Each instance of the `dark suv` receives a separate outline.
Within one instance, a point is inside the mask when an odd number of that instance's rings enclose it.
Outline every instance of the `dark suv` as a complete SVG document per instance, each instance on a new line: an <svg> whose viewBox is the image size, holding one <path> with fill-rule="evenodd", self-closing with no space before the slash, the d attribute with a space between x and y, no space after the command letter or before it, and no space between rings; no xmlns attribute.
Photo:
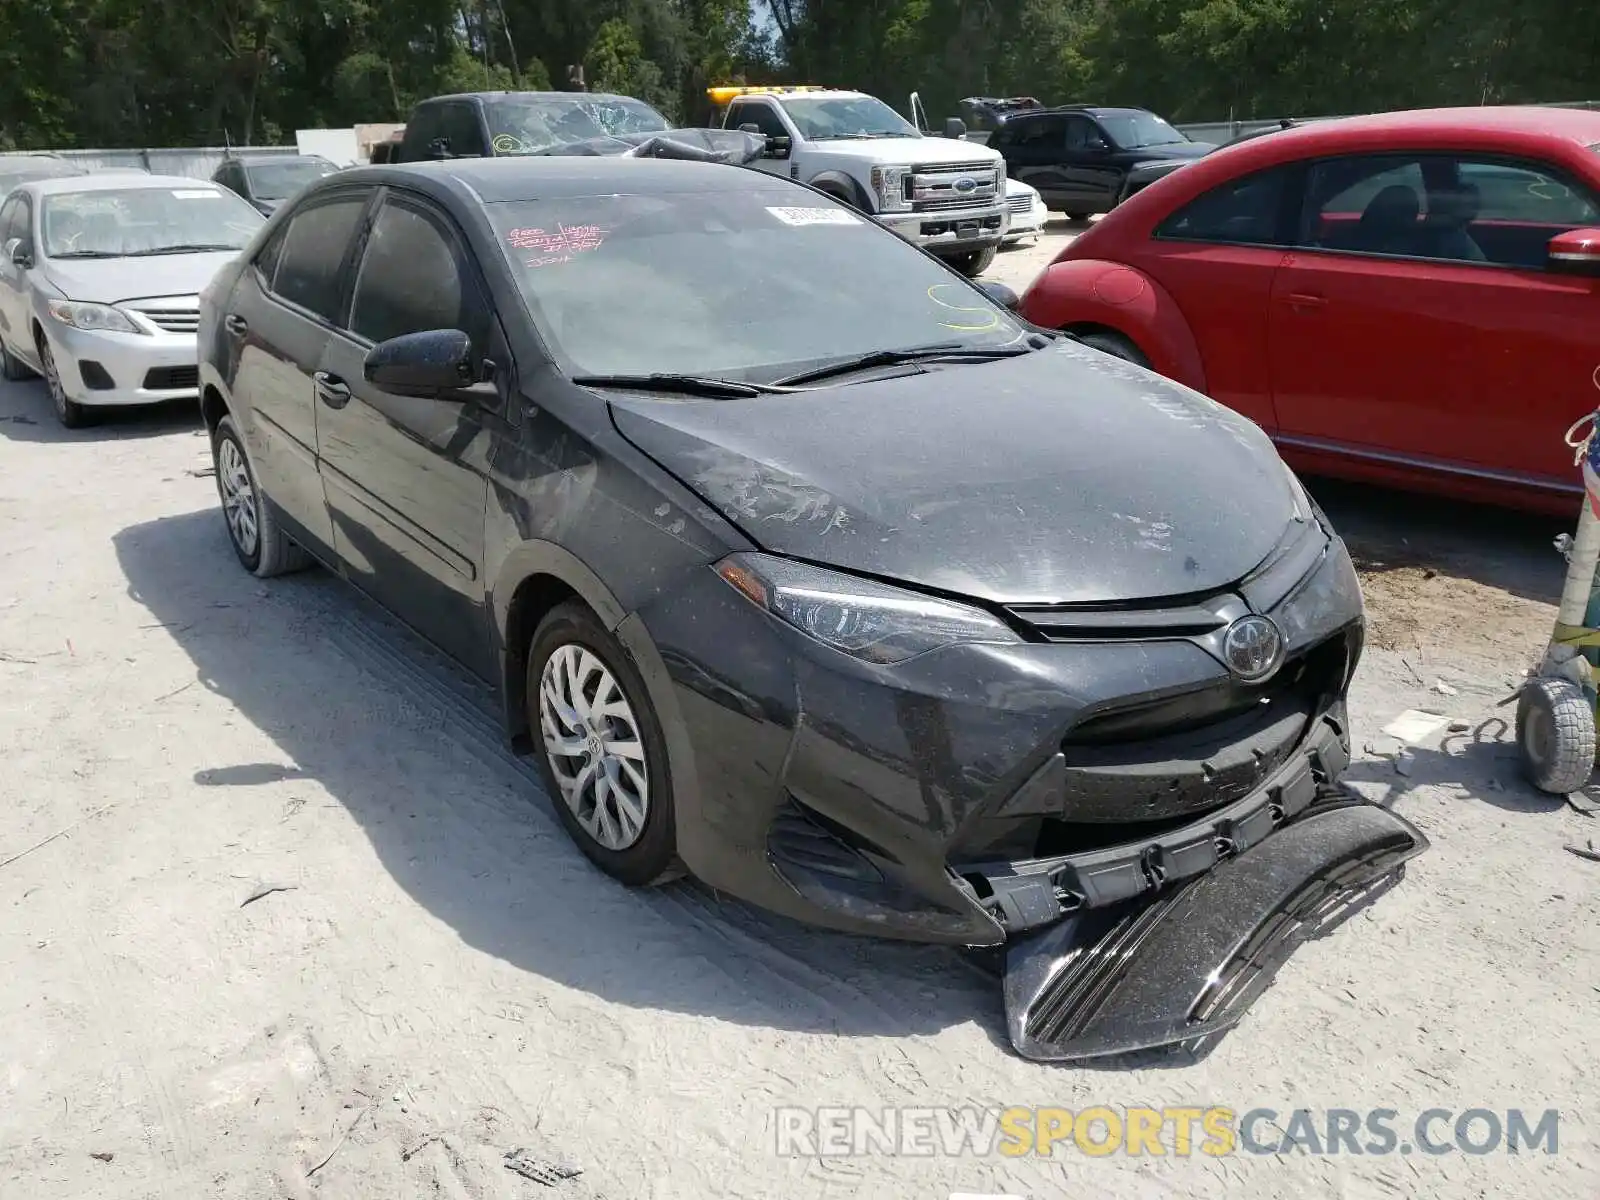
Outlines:
<svg viewBox="0 0 1600 1200"><path fill-rule="evenodd" d="M1009 176L1037 188L1049 208L1079 220L1115 208L1129 172L1144 163L1200 158L1214 148L1212 144L1192 140L1156 114L1137 108L1072 105L1049 108L1025 109L1004 116L987 143L1005 158Z"/></svg>
<svg viewBox="0 0 1600 1200"><path fill-rule="evenodd" d="M544 92L485 92L434 97L418 103L409 116L399 148L388 160L395 163L458 158L490 157L536 153L557 145L603 136L666 131L670 122L650 105L630 97L609 94Z"/></svg>

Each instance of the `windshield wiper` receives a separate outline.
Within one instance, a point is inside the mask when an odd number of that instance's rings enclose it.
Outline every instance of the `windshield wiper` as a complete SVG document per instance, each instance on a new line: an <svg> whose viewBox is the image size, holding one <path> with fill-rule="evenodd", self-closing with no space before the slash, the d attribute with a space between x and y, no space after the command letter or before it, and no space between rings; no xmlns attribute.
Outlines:
<svg viewBox="0 0 1600 1200"><path fill-rule="evenodd" d="M192 244L177 244L129 252L128 256L153 256L165 254L222 251L237 251L240 247L232 244L212 243L194 243Z"/></svg>
<svg viewBox="0 0 1600 1200"><path fill-rule="evenodd" d="M982 361L1030 353L1039 347L1015 344L985 348L965 346L960 343L950 342L901 349L876 351L846 359L778 380L776 386L783 387L812 382L875 367L939 359L971 360Z"/></svg>
<svg viewBox="0 0 1600 1200"><path fill-rule="evenodd" d="M56 260L67 259L104 259L125 257L125 255L113 252L98 250L76 250L49 254L49 257Z"/></svg>
<svg viewBox="0 0 1600 1200"><path fill-rule="evenodd" d="M787 390L780 387L720 378L669 373L646 374L585 375L572 377L572 382L589 387L609 387L668 392L713 398L745 398Z"/></svg>

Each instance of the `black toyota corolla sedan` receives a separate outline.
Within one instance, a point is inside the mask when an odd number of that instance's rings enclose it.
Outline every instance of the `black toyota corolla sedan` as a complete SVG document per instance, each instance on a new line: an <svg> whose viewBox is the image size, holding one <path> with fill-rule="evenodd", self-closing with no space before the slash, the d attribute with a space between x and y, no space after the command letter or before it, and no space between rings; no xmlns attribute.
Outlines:
<svg viewBox="0 0 1600 1200"><path fill-rule="evenodd" d="M226 526L244 568L267 577L319 559L499 690L511 740L536 759L566 829L596 866L632 886L683 874L786 915L837 930L1005 950L1012 1040L1030 1058L1075 1058L1208 1037L1232 1024L1295 943L1393 882L1426 841L1401 819L1337 787L1350 750L1344 697L1363 645L1361 592L1345 548L1257 427L1194 392L1014 317L1001 290L974 285L861 214L803 185L737 167L668 160L555 157L368 167L314 182L281 210L201 298L201 381Z"/></svg>

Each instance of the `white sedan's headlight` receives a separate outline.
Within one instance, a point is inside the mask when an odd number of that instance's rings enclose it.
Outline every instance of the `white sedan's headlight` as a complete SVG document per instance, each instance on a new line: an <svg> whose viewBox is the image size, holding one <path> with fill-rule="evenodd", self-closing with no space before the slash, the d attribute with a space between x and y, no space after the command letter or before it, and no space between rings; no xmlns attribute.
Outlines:
<svg viewBox="0 0 1600 1200"><path fill-rule="evenodd" d="M48 309L52 317L63 323L82 330L103 331L143 334L147 332L139 327L123 312L110 305L62 300L48 300Z"/></svg>
<svg viewBox="0 0 1600 1200"><path fill-rule="evenodd" d="M834 649L874 664L894 664L951 643L1016 643L1022 640L1011 628L987 612L961 604L763 554L739 552L717 563L718 574L749 600L813 638Z"/></svg>

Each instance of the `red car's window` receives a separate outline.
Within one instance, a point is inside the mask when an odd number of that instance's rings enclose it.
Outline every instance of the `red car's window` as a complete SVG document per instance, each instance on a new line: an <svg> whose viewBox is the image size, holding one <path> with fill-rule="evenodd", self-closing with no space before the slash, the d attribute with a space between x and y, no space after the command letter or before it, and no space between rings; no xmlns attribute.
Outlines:
<svg viewBox="0 0 1600 1200"><path fill-rule="evenodd" d="M1540 269L1546 261L1546 244L1556 233L1600 223L1600 205L1583 187L1540 165L1451 155L1376 155L1332 160L1316 164L1310 174L1299 244L1313 248Z"/></svg>

